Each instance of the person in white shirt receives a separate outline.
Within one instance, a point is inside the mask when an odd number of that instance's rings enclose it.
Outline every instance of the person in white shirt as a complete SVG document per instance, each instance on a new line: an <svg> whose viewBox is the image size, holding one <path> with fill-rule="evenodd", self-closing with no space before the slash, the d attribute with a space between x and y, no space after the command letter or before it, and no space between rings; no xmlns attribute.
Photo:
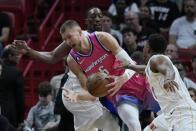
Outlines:
<svg viewBox="0 0 196 131"><path fill-rule="evenodd" d="M169 33L169 42L173 44L178 44L176 45L180 48L191 48L196 49L196 1L194 0L187 0L186 2L185 0L185 5L184 7L186 15L176 19L172 24Z"/></svg>
<svg viewBox="0 0 196 131"><path fill-rule="evenodd" d="M144 61L148 64L146 65L134 65L130 63L126 65L124 65L118 68L128 68L132 70L134 70L140 73L145 74L147 78L154 97L158 102L161 108L161 110L163 114L163 119L166 126L166 129L170 131L192 131L196 130L196 103L192 100L186 87L177 69L173 64L169 58L168 56L163 55L166 49L167 42L165 38L159 34L154 34L150 36L144 48L143 53ZM153 126L151 129L155 129L160 127ZM160 119L160 116L158 116L158 117L154 119Z"/></svg>

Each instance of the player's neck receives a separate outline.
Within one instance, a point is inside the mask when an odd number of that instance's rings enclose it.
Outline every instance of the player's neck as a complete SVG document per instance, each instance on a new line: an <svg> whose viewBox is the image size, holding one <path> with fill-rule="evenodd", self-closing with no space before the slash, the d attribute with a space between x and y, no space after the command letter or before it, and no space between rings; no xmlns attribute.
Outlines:
<svg viewBox="0 0 196 131"><path fill-rule="evenodd" d="M89 39L87 37L83 37L82 41L81 42L81 49L79 53L86 55L88 55L90 53L91 49L91 45Z"/></svg>

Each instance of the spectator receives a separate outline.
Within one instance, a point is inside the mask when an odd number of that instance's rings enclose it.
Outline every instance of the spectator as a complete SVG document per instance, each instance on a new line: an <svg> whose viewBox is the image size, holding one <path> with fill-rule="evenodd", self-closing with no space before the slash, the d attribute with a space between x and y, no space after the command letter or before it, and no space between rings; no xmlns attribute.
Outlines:
<svg viewBox="0 0 196 131"><path fill-rule="evenodd" d="M176 3L181 14L182 11L183 5L183 0L169 0L172 2Z"/></svg>
<svg viewBox="0 0 196 131"><path fill-rule="evenodd" d="M136 51L132 53L131 58L135 61L136 61L138 65L140 65L144 64L143 59L143 52L139 51Z"/></svg>
<svg viewBox="0 0 196 131"><path fill-rule="evenodd" d="M192 80L192 81L196 83L196 56L195 54L192 58L192 65L191 63L193 70L192 71L186 74L186 78L187 77Z"/></svg>
<svg viewBox="0 0 196 131"><path fill-rule="evenodd" d="M146 27L151 28L155 30L158 34L160 32L159 28L157 24L154 20L151 19L151 11L149 7L147 6L141 6L140 9L139 15L140 23L143 27L148 28Z"/></svg>
<svg viewBox="0 0 196 131"><path fill-rule="evenodd" d="M173 44L168 44L166 49L165 54L166 55L172 60L170 61L174 61L172 62L176 61L177 57L178 59L178 48Z"/></svg>
<svg viewBox="0 0 196 131"><path fill-rule="evenodd" d="M5 42L8 40L11 27L11 22L10 18L6 13L0 12L0 58L2 56L3 44Z"/></svg>
<svg viewBox="0 0 196 131"><path fill-rule="evenodd" d="M196 90L193 88L189 88L188 90L190 95L192 99L196 102Z"/></svg>
<svg viewBox="0 0 196 131"><path fill-rule="evenodd" d="M151 34L156 33L156 31L154 29L146 27L142 27L144 26L140 25L139 18L138 14L133 12L127 12L129 13L125 14L125 25L126 23L125 27L128 27L133 29L136 30L137 34L138 34L137 37L137 43L139 50L141 50L142 51L145 44L148 39L148 36Z"/></svg>
<svg viewBox="0 0 196 131"><path fill-rule="evenodd" d="M125 9L127 5L127 0L117 0L113 3L112 3L108 10L108 12L112 14L113 16L113 20L114 28L118 30L120 29L124 22L124 15Z"/></svg>
<svg viewBox="0 0 196 131"><path fill-rule="evenodd" d="M178 44L176 45L180 48L192 48L196 49L196 15L196 1L194 0L188 0L186 1L185 2L185 6L184 8L185 12L185 16L178 18L173 22L169 33L169 42L173 44Z"/></svg>
<svg viewBox="0 0 196 131"><path fill-rule="evenodd" d="M181 62L175 62L174 64L178 70L181 77L184 83L187 88L192 88L196 89L196 85L193 81L186 77L185 78L186 71L185 64L184 64Z"/></svg>
<svg viewBox="0 0 196 131"><path fill-rule="evenodd" d="M20 54L9 45L8 45L4 48L3 52L3 56L2 56L4 64L2 72L2 74L0 77L0 102L2 114L3 115L6 117L13 126L18 127L19 123L23 122L24 118L24 83L22 71L15 66L19 63L20 55Z"/></svg>
<svg viewBox="0 0 196 131"><path fill-rule="evenodd" d="M108 12L112 14L114 16L118 14L119 13L123 13L123 14L129 11L135 12L139 12L139 10L137 4L132 0L115 0L114 3L111 4L108 10Z"/></svg>
<svg viewBox="0 0 196 131"><path fill-rule="evenodd" d="M108 12L103 12L103 31L107 32L114 36L116 36L119 41L120 45L121 47L122 45L122 35L119 31L112 29L112 23L113 25L112 19L112 15Z"/></svg>
<svg viewBox="0 0 196 131"><path fill-rule="evenodd" d="M25 123L25 129L29 129L32 128L33 124L35 125L35 131L42 131L46 129L55 124L59 124L58 123L60 119L60 116L56 115L54 115L54 102L53 104L51 97L52 99L52 87L49 82L46 81L39 84L38 89L39 100L37 104L31 108L28 114L28 116Z"/></svg>
<svg viewBox="0 0 196 131"><path fill-rule="evenodd" d="M14 131L15 129L9 122L7 118L2 115L1 114L1 105L0 107L0 130L3 131L12 131L13 130ZM2 72L3 62L0 58L0 76Z"/></svg>
<svg viewBox="0 0 196 131"><path fill-rule="evenodd" d="M131 54L137 50L138 50L137 41L136 43L137 37L137 32L134 30L130 28L126 28L122 31L123 37L123 47L129 55L130 57L131 55Z"/></svg>
<svg viewBox="0 0 196 131"><path fill-rule="evenodd" d="M175 19L180 16L179 11L177 5L175 3L171 2L168 0L152 0L148 2L145 4L149 7L150 7L152 15L152 19L155 20L158 25L159 28L161 32L166 33L168 33L170 26L174 19Z"/></svg>

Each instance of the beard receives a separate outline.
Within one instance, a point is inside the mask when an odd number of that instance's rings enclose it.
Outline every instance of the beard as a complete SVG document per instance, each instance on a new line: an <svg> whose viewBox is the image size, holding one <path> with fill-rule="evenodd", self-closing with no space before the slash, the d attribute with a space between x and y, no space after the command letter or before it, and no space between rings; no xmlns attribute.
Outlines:
<svg viewBox="0 0 196 131"><path fill-rule="evenodd" d="M190 11L187 11L186 14L187 17L194 17L195 13L194 15L194 12Z"/></svg>

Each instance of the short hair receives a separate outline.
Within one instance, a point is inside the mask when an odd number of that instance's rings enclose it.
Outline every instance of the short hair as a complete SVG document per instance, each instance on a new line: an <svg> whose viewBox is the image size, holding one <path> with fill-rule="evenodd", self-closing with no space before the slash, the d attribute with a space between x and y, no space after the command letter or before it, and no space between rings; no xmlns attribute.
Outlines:
<svg viewBox="0 0 196 131"><path fill-rule="evenodd" d="M101 11L101 13L102 13L101 9L95 6L94 6L90 8L89 8L86 13L86 18L87 20L90 14L90 11L93 9L97 9Z"/></svg>
<svg viewBox="0 0 196 131"><path fill-rule="evenodd" d="M113 20L113 16L110 12L106 11L104 11L102 12L103 16L109 17L112 21Z"/></svg>
<svg viewBox="0 0 196 131"><path fill-rule="evenodd" d="M140 51L136 51L132 53L131 58L135 61L136 61L138 65L143 64L143 53Z"/></svg>
<svg viewBox="0 0 196 131"><path fill-rule="evenodd" d="M186 67L187 67L185 63L181 61L176 61L172 63L175 65L182 65L184 70L187 71Z"/></svg>
<svg viewBox="0 0 196 131"><path fill-rule="evenodd" d="M128 28L124 28L122 31L123 36L124 34L130 32L134 34L136 36L139 34L136 32L137 31L131 28L127 27Z"/></svg>
<svg viewBox="0 0 196 131"><path fill-rule="evenodd" d="M9 54L10 55L14 55L14 51L11 46L12 45L8 45L6 46L5 46L3 50L2 59L8 59Z"/></svg>
<svg viewBox="0 0 196 131"><path fill-rule="evenodd" d="M188 89L188 91L193 91L196 96L196 89L195 89L192 87L187 87Z"/></svg>
<svg viewBox="0 0 196 131"><path fill-rule="evenodd" d="M160 34L151 34L149 37L148 42L151 49L154 53L160 53L164 54L165 51L167 46L167 40Z"/></svg>
<svg viewBox="0 0 196 131"><path fill-rule="evenodd" d="M60 32L61 34L65 32L67 29L67 28L71 28L77 26L79 26L80 27L78 23L74 20L68 20L66 21L62 24L60 28Z"/></svg>
<svg viewBox="0 0 196 131"><path fill-rule="evenodd" d="M45 82L41 82L39 85L37 90L39 95L42 97L47 97L50 93L52 96L52 88L51 84L47 81L43 81Z"/></svg>

